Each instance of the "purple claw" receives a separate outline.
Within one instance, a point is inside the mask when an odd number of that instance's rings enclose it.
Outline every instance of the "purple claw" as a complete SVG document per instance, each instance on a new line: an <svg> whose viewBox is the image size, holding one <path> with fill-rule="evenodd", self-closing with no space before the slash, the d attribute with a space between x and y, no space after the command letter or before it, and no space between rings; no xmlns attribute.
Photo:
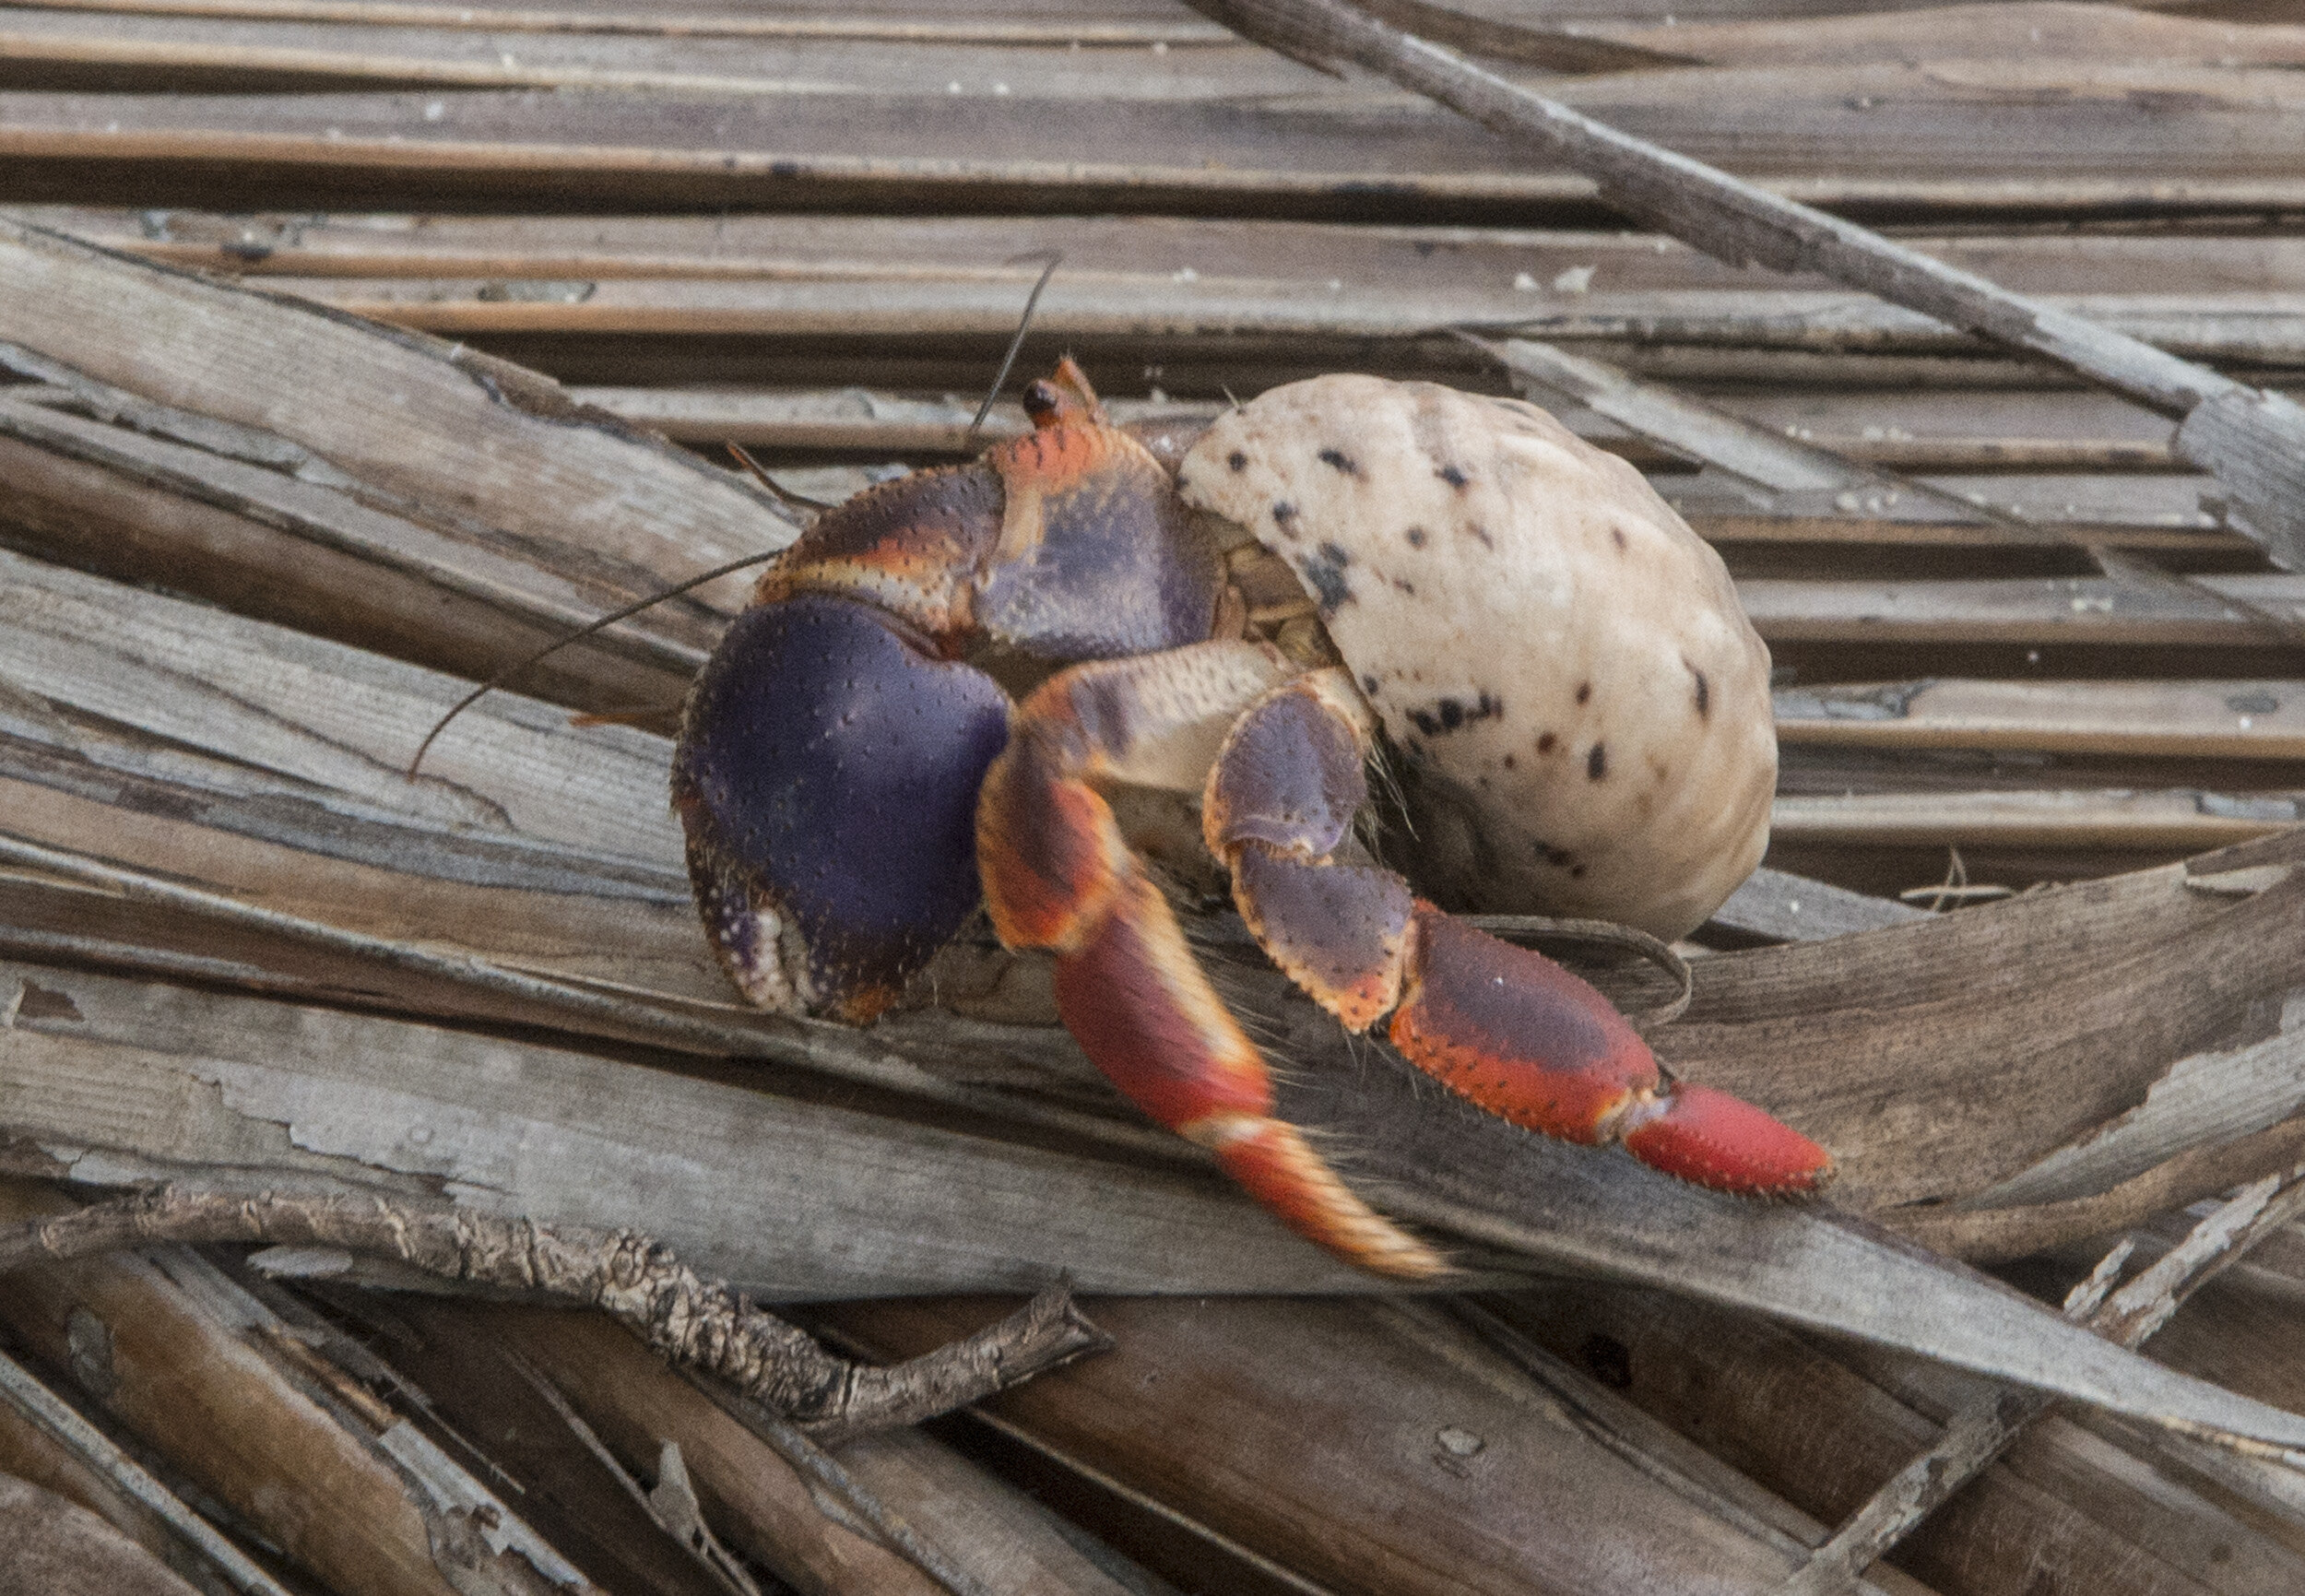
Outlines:
<svg viewBox="0 0 2305 1596"><path fill-rule="evenodd" d="M985 770L1007 741L1009 700L994 680L970 667L926 656L870 609L846 599L802 595L739 615L691 693L674 761L673 797L688 832L690 867L713 939L737 983L762 1006L865 1018L882 1008L975 910L981 895L975 852L975 798Z"/></svg>

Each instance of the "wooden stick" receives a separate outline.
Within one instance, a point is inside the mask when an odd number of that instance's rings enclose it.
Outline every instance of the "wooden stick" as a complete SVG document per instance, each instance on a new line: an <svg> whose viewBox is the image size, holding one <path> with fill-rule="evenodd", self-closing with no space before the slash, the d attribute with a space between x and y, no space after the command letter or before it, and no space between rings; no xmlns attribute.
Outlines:
<svg viewBox="0 0 2305 1596"><path fill-rule="evenodd" d="M1654 1292L1562 1281L1477 1300L1520 1333L1599 1387L1670 1428L1732 1457L1739 1473L1779 1496L1809 1521L1784 1525L1801 1543L1764 1591L1772 1590L1887 1476L1938 1437L1944 1417L1985 1387L1948 1371ZM1902 1574L1945 1596L2022 1596L2027 1589L2126 1596L2258 1592L2305 1588L2305 1564L2286 1529L2224 1514L2182 1472L2156 1476L2101 1438L2112 1431L2084 1410L2064 1408L2031 1427L2004 1466L1980 1477L1866 1577L1887 1586ZM2181 1330L2197 1359L2195 1333L2218 1329L2219 1306L2191 1308ZM2219 1460L2287 1474L2280 1466L2219 1453ZM2280 1336L2286 1317L2264 1315L2263 1333Z"/></svg>
<svg viewBox="0 0 2305 1596"><path fill-rule="evenodd" d="M56 1396L13 1359L0 1354L0 1402L17 1410L121 1494L151 1514L207 1565L213 1575L244 1596L290 1596L285 1589L73 1408Z"/></svg>
<svg viewBox="0 0 2305 1596"><path fill-rule="evenodd" d="M654 1490L644 1489L550 1380L532 1376L527 1383L538 1397L635 1507L639 1508L727 1596L764 1596L758 1584L737 1558L731 1555L705 1522L679 1444L668 1441L659 1453L659 1482Z"/></svg>
<svg viewBox="0 0 2305 1596"><path fill-rule="evenodd" d="M1001 265L1023 243L1066 251L1065 282L1078 286L1190 282L1260 292L1293 282L1300 298L1322 292L1332 277L1351 290L1391 289L1403 305L1434 291L1506 295L1522 315L1625 305L1628 295L1704 294L1681 305L1728 303L1716 294L1762 292L1769 304L1817 293L1948 337L1938 325L1817 283L1759 289L1755 278L1658 233L1506 227L1481 230L1196 217L1060 217L758 214L714 215L245 215L172 207L164 216L112 207L58 205L14 207L20 219L112 251L214 272L300 278L499 279L506 285L645 279L731 283L814 282L1031 283L1031 267ZM2027 291L2063 297L2067 308L2087 312L2122 300L2137 308L2277 308L2305 286L2305 239L2261 234L1968 231L1908 241L1929 254ZM1563 273L1592 269L1582 295L1544 287ZM2087 396L2091 414L2118 416L2129 408L2107 395ZM1504 289L1522 273L1532 287Z"/></svg>
<svg viewBox="0 0 2305 1596"><path fill-rule="evenodd" d="M1806 505L1815 513L1889 520L1996 524L2023 541L2064 542L2056 532L2030 526L1926 483L1850 460L1814 442L1792 439L1669 387L1638 382L1615 366L1571 354L1548 343L1516 337L1496 342L1464 337L1542 394L1579 403L1613 422L1707 467L1727 473L1781 512Z"/></svg>
<svg viewBox="0 0 2305 1596"><path fill-rule="evenodd" d="M1897 1210L1880 1215L1884 1224L1933 1251L1977 1263L2024 1259L2058 1247L2089 1243L2290 1167L2305 1151L2305 1120L2290 1117L2270 1127L2192 1145L2135 1175L2093 1194L1985 1210L1942 1206Z"/></svg>
<svg viewBox="0 0 2305 1596"><path fill-rule="evenodd" d="M799 1596L924 1596L928 1578L858 1528L853 1515L827 1516L807 1474L795 1472L722 1405L718 1395L667 1366L600 1316L513 1305L397 1296L386 1304L369 1292L326 1286L325 1296L359 1332L437 1402L450 1425L479 1439L533 1490L547 1480L523 1445L498 1441L514 1425L530 1439L529 1392L565 1405L562 1419L585 1425L624 1479L663 1476L664 1449L675 1446L703 1515L717 1538L766 1569ZM889 1429L846 1443L815 1431L807 1439L833 1453L853 1482L979 1580L1010 1596L1124 1596L1059 1532L1052 1515L919 1429Z"/></svg>
<svg viewBox="0 0 2305 1596"><path fill-rule="evenodd" d="M1858 294L1789 289L1662 288L1534 298L1500 281L1424 283L1409 296L1387 282L1338 283L1295 264L1260 278L1205 276L1181 281L1169 272L1090 271L1060 283L1035 328L1046 337L1172 339L1170 357L1203 339L1264 338L1315 345L1313 360L1373 340L1431 340L1444 329L1546 339L1581 349L1599 344L1632 346L1656 358L1783 368L1788 361L1844 357L1854 371L1870 362L1928 360L2039 384L2061 380L2055 371L2029 359L2021 365L1956 328ZM840 333L897 342L928 332L950 337L998 338L1012 277L982 271L786 265L738 276L729 263L691 273L573 272L568 263L441 260L432 272L360 276L336 261L311 277L288 253L266 264L267 286L378 321L456 337L524 334L823 337ZM2040 296L2045 309L2080 303L2108 335L2146 339L2200 359L2291 369L2305 359L2305 320L2289 296L2158 294ZM1446 347L1415 350L1427 361L1448 361Z"/></svg>
<svg viewBox="0 0 2305 1596"><path fill-rule="evenodd" d="M774 1452L815 1491L824 1495L953 1596L990 1596L985 1584L948 1557L861 1484L798 1426L772 1409L737 1393L705 1388L724 1410Z"/></svg>
<svg viewBox="0 0 2305 1596"><path fill-rule="evenodd" d="M727 1022L510 968L487 960L440 952L186 887L138 871L118 869L84 856L41 846L0 831L0 861L53 872L134 898L415 972L461 982L644 1034L667 1046L775 1060L825 1072L831 1077L1033 1124L1173 1164L1197 1164L1200 1161L1173 1137L1082 1112L949 1085L847 1027L751 1014Z"/></svg>
<svg viewBox="0 0 2305 1596"><path fill-rule="evenodd" d="M1461 168L1405 178L1394 167L1338 172L1247 158L1236 167L1141 163L1119 160L855 154L788 146L783 148L656 147L638 140L589 141L523 96L502 112L516 129L495 138L451 121L434 135L327 135L318 127L247 127L222 96L182 107L160 94L121 102L123 129L77 125L53 106L28 109L0 130L0 152L10 171L57 182L60 165L87 183L155 167L198 172L255 165L275 204L314 194L338 194L349 180L418 208L444 183L503 207L531 200L544 184L597 208L679 205L696 210L796 203L900 207L921 213L997 208L1011 215L1258 213L1298 219L1366 219L1375 190L1387 220L1523 226L1547 219L1590 226L1609 225L1590 180L1568 171L1501 174ZM1809 203L1972 219L2216 215L2305 209L2305 183L2291 177L1932 178L1829 174L1773 177L1759 186Z"/></svg>
<svg viewBox="0 0 2305 1596"><path fill-rule="evenodd" d="M1026 427L1014 407L996 407L984 435L972 446L965 438L971 409L966 404L849 390L692 389L572 387L572 398L683 442L738 442L763 451L836 451L904 455L964 454ZM2002 436L1980 432L1960 436L1918 437L1808 432L1803 441L1863 465L1909 471L2174 472L2184 468L2163 443L2108 437ZM1123 423L1156 415L1206 421L1223 411L1223 402L1105 400L1108 411ZM1676 457L1639 438L1610 432L1586 441L1646 467L1668 465ZM1862 520L1843 535L1864 536ZM2190 547L2205 541L2198 533L2185 535Z"/></svg>
<svg viewBox="0 0 2305 1596"><path fill-rule="evenodd" d="M1518 337L1494 343L1464 335L1468 341L1492 355L1527 383L1582 403L1618 425L1745 484L1779 512L1904 522L1991 524L2015 543L2073 547L2086 553L2114 585L2134 595L2155 588L2190 593L2232 608L2257 622L2270 642L2305 643L2305 621L2286 614L2200 589L2192 577L2169 573L2141 554L2115 554L2096 532L2044 526L1924 480L1852 460L1814 442L1792 439L1675 390L1637 381L1614 366L1574 356L1551 345Z"/></svg>
<svg viewBox="0 0 2305 1596"><path fill-rule="evenodd" d="M424 4L418 0L47 0L46 8L133 15L239 18L465 30L554 32L662 37L885 41L905 42L1063 46L1075 41L1091 47L1222 46L1232 42L1227 33L1195 24L1148 20L1108 22L1082 18L939 18L931 21L865 15L844 17L757 16L726 13L656 13L639 4L624 14L513 6L465 6ZM1652 50L1593 40L1594 48L1614 50L1625 61L1658 55Z"/></svg>
<svg viewBox="0 0 2305 1596"><path fill-rule="evenodd" d="M1702 1502L1720 1519L1740 1524L1797 1561L1826 1531L1825 1525L1759 1486L1745 1472L1728 1467L1681 1432L1537 1342L1475 1297L1388 1302L1380 1311L1412 1322L1423 1319L1436 1329L1444 1315L1455 1318L1560 1405L1568 1423L1601 1446L1681 1495ZM1925 1596L1928 1588L1898 1569L1878 1569L1859 1589L1885 1596Z"/></svg>
<svg viewBox="0 0 2305 1596"><path fill-rule="evenodd" d="M1614 341L1786 350L1955 355L1985 353L1972 337L1935 320L1861 294L1795 288L1673 288L1657 290L1615 290L1529 306L1519 327L1528 337L1567 342ZM2259 294L2161 295L2042 293L2035 301L2049 308L2089 315L2096 324L2162 348L2181 349L2193 359L2291 363L2305 330L2291 299Z"/></svg>
<svg viewBox="0 0 2305 1596"><path fill-rule="evenodd" d="M357 1381L323 1365L295 1339L273 1334L278 1319L211 1264L186 1247L161 1247L152 1255L94 1259L29 1270L6 1280L0 1312L13 1341L52 1367L69 1367L86 1395L151 1455L323 1589L355 1596L529 1596L538 1578L571 1596L595 1596L598 1590L498 1494ZM63 1198L12 1180L0 1184L0 1207L11 1219L54 1213Z"/></svg>
<svg viewBox="0 0 2305 1596"><path fill-rule="evenodd" d="M832 1356L802 1330L759 1308L722 1282L700 1279L662 1245L634 1232L547 1226L400 1200L223 1195L165 1188L0 1231L0 1274L39 1261L61 1261L156 1242L251 1242L337 1247L403 1261L449 1281L542 1293L601 1308L677 1365L715 1375L762 1412L848 1432L919 1422L1110 1345L1108 1339L1078 1313L1063 1283L1050 1287L1007 1318L923 1358L891 1367L860 1365Z"/></svg>
<svg viewBox="0 0 2305 1596"><path fill-rule="evenodd" d="M2261 624L2228 601L2293 615L2305 601L2305 583L2293 573L2199 577L2189 589L2124 585L2101 577L2074 577L1893 582L1754 579L1738 583L1739 597L1757 631L1772 646L1788 642L1904 644L1958 643L2245 645L2262 639Z"/></svg>
<svg viewBox="0 0 2305 1596"><path fill-rule="evenodd" d="M671 576L784 545L798 530L769 494L672 446L578 411L550 380L465 348L448 348L121 256L0 217L0 365L77 393L89 416L112 416L229 459L266 467L496 554L515 547L561 551L526 557L561 574L526 573L531 590L605 580L634 597ZM734 578L694 600L669 605L627 628L628 634L684 629L707 647L717 632L711 606L740 609L750 585ZM354 506L341 502L324 518L343 522ZM369 403L380 392L399 402Z"/></svg>
<svg viewBox="0 0 2305 1596"><path fill-rule="evenodd" d="M1894 1476L1780 1588L1778 1596L1841 1596L1863 1571L2010 1446L2027 1425L2055 1401L2030 1389L2005 1389L1957 1411L1948 1421L1940 1440ZM2305 1164L2252 1184L2198 1224L2183 1243L2127 1285L2107 1295L2131 1248L2128 1243L2113 1250L2066 1300L2065 1316L2120 1345L2133 1349L2159 1329L2192 1294L2305 1210Z"/></svg>
<svg viewBox="0 0 2305 1596"><path fill-rule="evenodd" d="M1169 1511L1307 1583L1201 1578L1188 1588L1461 1596L1463 1592L1543 1591L1623 1596L1644 1590L1763 1590L1800 1555L1744 1512L1722 1513L1725 1492L1701 1496L1674 1488L1678 1471L1646 1468L1561 1418L1460 1330L1428 1332L1372 1302L1219 1298L1192 1303L1143 1298L1112 1301L1121 1346L1065 1380L1028 1385L991 1404L993 1419L1082 1473L1157 1498ZM832 1326L878 1353L894 1356L940 1339L958 1306L930 1298L845 1304L821 1310Z"/></svg>
<svg viewBox="0 0 2305 1596"><path fill-rule="evenodd" d="M1833 16L1801 15L1786 6L1743 6L1717 21L1686 21L1664 28L1630 20L1587 25L1594 34L1622 42L1664 49L1709 65L1747 65L1770 69L1830 63L2031 59L2170 62L2191 60L2228 69L2247 65L2305 65L2305 30L2290 25L2240 28L2202 17L2145 14L2160 10L2217 11L2237 21L2239 6L2202 6L2197 0L2145 0L2130 6L2079 6L2024 4L1970 5ZM2271 18L2276 7L2261 4L2258 14Z"/></svg>
<svg viewBox="0 0 2305 1596"><path fill-rule="evenodd" d="M2176 790L2022 788L1963 793L1885 791L1830 797L1781 796L1773 802L1771 831L1779 841L1879 846L2004 845L2198 851L2293 827L2305 818L2298 798L2287 795L2240 796Z"/></svg>
<svg viewBox="0 0 2305 1596"><path fill-rule="evenodd" d="M1594 179L1603 200L1722 259L1760 264L1783 272L1817 272L2004 345L2050 361L2185 423L2177 436L2178 451L2225 482L2237 525L2284 567L2305 563L2305 408L1932 259L1862 227L1778 196L1711 167L1627 135L1472 65L1427 41L1396 31L1334 0L1193 0L1197 9L1269 45L1353 61L1509 137L1535 145Z"/></svg>
<svg viewBox="0 0 2305 1596"><path fill-rule="evenodd" d="M2305 760L2305 681L2274 680L2013 682L1968 678L1778 690L1774 698L1779 743L1905 750L1953 748L2032 750L2145 757Z"/></svg>
<svg viewBox="0 0 2305 1596"><path fill-rule="evenodd" d="M1523 21L1472 14L1427 0L1368 0L1366 10L1396 27L1413 30L1451 47L1502 60L1515 61L1561 74L1602 73L1701 65L1696 58L1660 47L1661 39L1639 45L1592 33L1534 26Z"/></svg>

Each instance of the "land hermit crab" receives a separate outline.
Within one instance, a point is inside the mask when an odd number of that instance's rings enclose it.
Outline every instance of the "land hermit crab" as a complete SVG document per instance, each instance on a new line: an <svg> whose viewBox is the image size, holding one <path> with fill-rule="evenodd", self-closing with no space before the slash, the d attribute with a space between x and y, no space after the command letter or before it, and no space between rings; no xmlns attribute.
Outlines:
<svg viewBox="0 0 2305 1596"><path fill-rule="evenodd" d="M686 702L672 784L703 916L727 970L755 1004L868 1022L985 903L1005 945L1052 951L1058 1013L1092 1059L1152 1117L1212 1150L1240 1184L1298 1232L1371 1269L1411 1277L1439 1272L1442 1256L1362 1202L1296 1129L1276 1117L1265 1062L1212 988L1105 795L1121 784L1190 793L1246 925L1282 970L1353 1033L1391 1015L1388 1036L1407 1058L1492 1113L1572 1142L1615 1142L1658 1169L1716 1188L1763 1195L1810 1190L1830 1175L1826 1153L1752 1105L1663 1076L1640 1035L1595 989L1538 953L1494 939L1436 907L1600 914L1668 938L1696 926L1759 861L1775 771L1766 650L1744 619L1720 562L1630 467L1586 444L1534 406L1366 377L1329 376L1274 390L1222 418L1176 458L1111 422L1070 360L1024 396L1033 429L974 462L886 482L820 517L763 576ZM1357 827L1380 746L1397 757L1414 824L1401 846L1427 898L1375 858Z"/></svg>

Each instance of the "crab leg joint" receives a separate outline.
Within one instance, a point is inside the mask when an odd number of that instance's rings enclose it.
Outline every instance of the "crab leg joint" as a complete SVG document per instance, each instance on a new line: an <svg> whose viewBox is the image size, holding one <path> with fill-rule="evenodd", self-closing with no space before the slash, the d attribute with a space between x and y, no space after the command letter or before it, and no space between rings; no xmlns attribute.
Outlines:
<svg viewBox="0 0 2305 1596"><path fill-rule="evenodd" d="M1336 864L1331 856L1351 843L1350 823L1366 798L1368 715L1341 671L1318 671L1274 692L1238 719L1212 773L1202 811L1208 846L1232 869L1236 905L1269 956L1350 1031L1360 1032L1391 1011L1389 1039L1410 1060L1483 1108L1526 1128L1584 1145L1620 1140L1636 1157L1679 1177L1723 1189L1767 1195L1814 1188L1831 1166L1823 1151L1755 1107L1712 1089L1665 1082L1646 1043L1596 989L1541 954L1503 942L1413 897L1399 876L1376 867Z"/></svg>

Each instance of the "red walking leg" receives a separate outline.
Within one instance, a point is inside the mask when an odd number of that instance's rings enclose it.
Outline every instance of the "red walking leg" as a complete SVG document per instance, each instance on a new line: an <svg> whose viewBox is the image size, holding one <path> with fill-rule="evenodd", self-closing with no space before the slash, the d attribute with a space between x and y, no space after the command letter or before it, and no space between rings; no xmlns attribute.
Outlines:
<svg viewBox="0 0 2305 1596"><path fill-rule="evenodd" d="M1541 954L1506 943L1413 898L1396 874L1336 859L1350 849L1353 817L1366 798L1367 712L1340 671L1319 671L1276 688L1237 720L1211 774L1202 810L1208 845L1232 868L1236 904L1259 941L1295 982L1356 1033L1390 1011L1389 1040L1413 1062L1482 1107L1523 1127L1582 1144L1620 1141L1637 1158L1677 1177L1752 1195L1814 1190L1830 1176L1831 1159L1819 1148L1760 1109L1713 1089L1667 1081L1645 1042L1596 989Z"/></svg>
<svg viewBox="0 0 2305 1596"><path fill-rule="evenodd" d="M1010 747L988 771L978 803L978 857L994 927L1008 946L1048 948L1058 954L1057 996L1063 1021L1098 1067L1155 1119L1212 1151L1230 1174L1271 1212L1308 1238L1373 1270L1407 1277L1431 1277L1448 1269L1442 1256L1374 1211L1348 1188L1298 1129L1272 1116L1273 1093L1264 1061L1211 987L1159 890L1144 878L1095 783L1114 779L1164 786L1197 785L1234 715L1294 671L1270 650L1245 644L1206 644L1155 656L1072 668L1047 681L1019 709Z"/></svg>

